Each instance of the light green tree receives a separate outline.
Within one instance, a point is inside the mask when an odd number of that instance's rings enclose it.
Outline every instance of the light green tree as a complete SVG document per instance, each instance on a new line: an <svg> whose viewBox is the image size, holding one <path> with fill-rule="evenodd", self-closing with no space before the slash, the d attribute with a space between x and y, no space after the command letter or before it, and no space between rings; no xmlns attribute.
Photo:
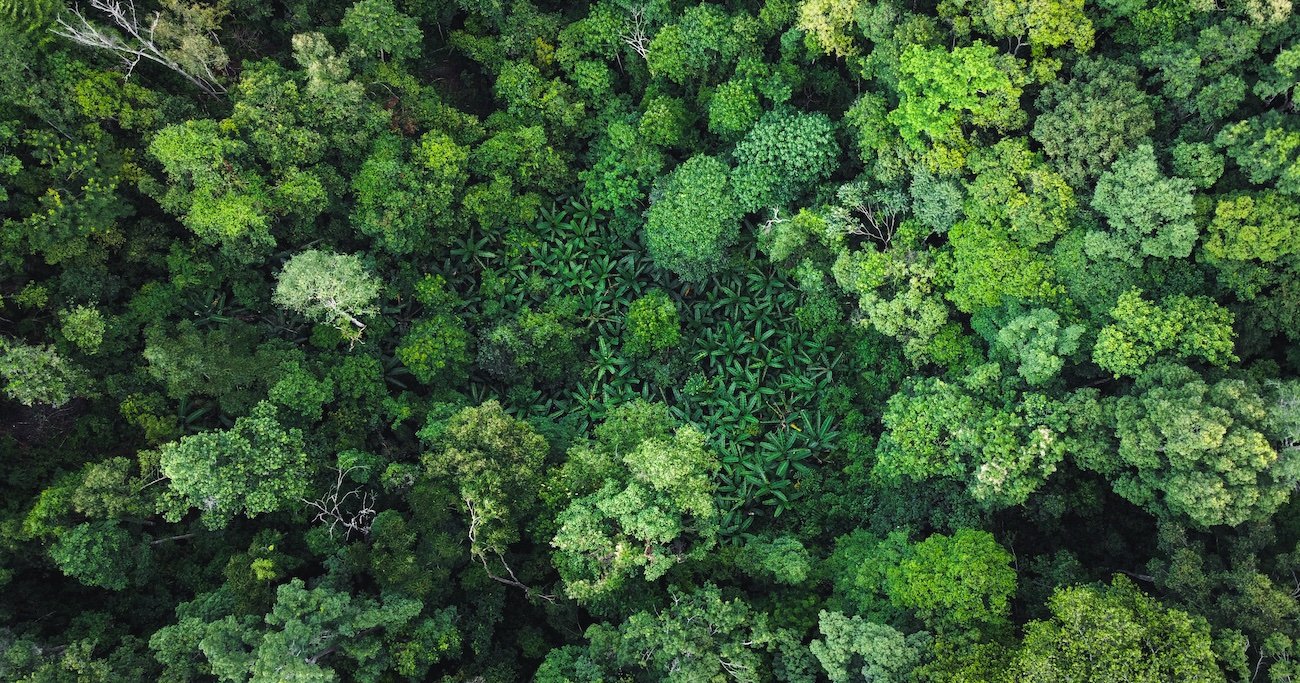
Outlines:
<svg viewBox="0 0 1300 683"><path fill-rule="evenodd" d="M1157 304L1144 299L1140 290L1132 289L1122 294L1110 314L1115 322L1102 328L1098 333L1093 350L1093 361L1117 377L1138 375L1153 359L1167 353L1181 359L1199 358L1211 364L1223 367L1238 360L1233 351L1235 335L1233 328L1234 316L1230 311L1205 296L1189 297L1181 294L1166 297Z"/></svg>
<svg viewBox="0 0 1300 683"><path fill-rule="evenodd" d="M1049 602L1052 618L1026 624L1024 639L1011 664L1006 680L1031 683L1131 681L1135 683L1155 683L1175 680L1190 683L1219 683L1226 680L1217 663L1209 624L1203 619L1166 606L1144 594L1124 576L1116 576L1109 587L1086 586L1058 588Z"/></svg>
<svg viewBox="0 0 1300 683"><path fill-rule="evenodd" d="M0 338L0 377L3 381L3 391L6 396L27 406L42 404L54 407L62 406L76 396L85 380L81 372L65 359L51 346L26 344L20 340Z"/></svg>
<svg viewBox="0 0 1300 683"><path fill-rule="evenodd" d="M833 683L869 682L874 683L904 683L910 680L912 672L921 661L928 634L922 633L905 635L892 627L867 621L858 616L848 617L841 613L823 610L819 615L819 628L822 638L812 641L809 648Z"/></svg>
<svg viewBox="0 0 1300 683"><path fill-rule="evenodd" d="M888 121L896 126L903 140L916 151L924 151L931 147L959 158L964 157L969 147L964 131L966 127L986 128L1001 132L1013 130L1025 124L1027 119L1019 104L1019 98L1027 79L1018 61L987 44L976 42L973 46L948 49L912 46L903 52L900 59L899 106L888 114Z"/></svg>
<svg viewBox="0 0 1300 683"><path fill-rule="evenodd" d="M1300 476L1300 463L1279 453L1274 443L1290 443L1294 435L1285 434L1264 392L1252 381L1230 376L1210 383L1185 366L1164 362L1156 364L1136 378L1132 393L1115 401L1117 449L1104 459L1084 463L1108 476L1116 493L1158 514L1174 514L1191 520L1199 526L1232 525L1267 517L1286 501Z"/></svg>
<svg viewBox="0 0 1300 683"><path fill-rule="evenodd" d="M595 491L574 500L557 517L558 530L551 544L556 550L553 559L569 596L583 603L601 603L617 597L638 574L648 581L658 580L679 563L704 556L717 544L719 515L715 502L712 475L720 465L706 445L704 435L692 426L680 427L673 436L633 429L640 440L613 451L607 446L580 450L573 456L586 465L570 469L565 479L598 487ZM650 424L662 429L661 420L653 420Z"/></svg>
<svg viewBox="0 0 1300 683"><path fill-rule="evenodd" d="M367 326L361 318L379 313L376 303L381 287L379 279L369 272L357 255L335 253L313 249L296 254L287 261L279 275L272 299L273 303L298 312L314 321L332 326L339 330L345 338L354 341L358 340Z"/></svg>

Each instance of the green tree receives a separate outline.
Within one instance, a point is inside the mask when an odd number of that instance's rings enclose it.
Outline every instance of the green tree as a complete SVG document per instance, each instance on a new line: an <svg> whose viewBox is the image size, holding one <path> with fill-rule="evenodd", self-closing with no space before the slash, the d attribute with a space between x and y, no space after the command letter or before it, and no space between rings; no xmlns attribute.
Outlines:
<svg viewBox="0 0 1300 683"><path fill-rule="evenodd" d="M943 263L952 288L945 295L959 310L970 313L999 306L1009 301L1020 301L1032 303L1047 303L1058 297L1063 291L1049 261L1040 254L1013 240L1013 233L1007 225L999 222L989 223L966 220L955 225L948 233L951 250Z"/></svg>
<svg viewBox="0 0 1300 683"><path fill-rule="evenodd" d="M963 206L967 218L991 224L996 222L1007 225L1011 237L1028 248L1048 243L1068 229L1076 208L1074 193L1061 177L1048 166L1040 155L1029 150L1027 138L1018 137L1005 139L988 149L976 152L971 156L970 169L976 176L974 181L966 185L967 198Z"/></svg>
<svg viewBox="0 0 1300 683"><path fill-rule="evenodd" d="M450 314L438 314L417 321L403 337L396 350L396 356L417 380L425 384L434 384L440 381L453 385L465 377L471 358L468 350L471 340L462 320Z"/></svg>
<svg viewBox="0 0 1300 683"><path fill-rule="evenodd" d="M461 409L444 423L427 426L421 434L433 447L421 460L431 475L450 479L458 490L467 515L471 553L477 557L502 556L511 544L520 539L520 529L529 518L537 497L548 447L546 441L527 424L508 415L497 401L488 401L477 407Z"/></svg>
<svg viewBox="0 0 1300 683"><path fill-rule="evenodd" d="M734 28L733 19L722 6L710 2L686 7L678 21L666 24L657 31L645 47L644 58L651 74L681 85L709 79L734 62L742 47L741 37Z"/></svg>
<svg viewBox="0 0 1300 683"><path fill-rule="evenodd" d="M647 582L660 579L679 562L703 557L717 544L719 513L715 503L712 476L720 464L706 446L704 435L692 426L680 427L671 438L662 432L663 420L655 420L649 433L637 428L635 441L618 437L612 443L626 443L625 447L613 451L607 431L605 446L570 454L586 465L570 469L565 476L578 491L584 481L596 489L573 500L556 518L558 529L551 544L556 550L553 559L569 596L584 603L607 604L629 588L626 582L640 573ZM626 421L627 411L610 419ZM639 411L635 403L625 410Z"/></svg>
<svg viewBox="0 0 1300 683"><path fill-rule="evenodd" d="M1277 110L1271 110L1259 116L1225 126L1214 139L1215 145L1224 150L1246 174L1253 184L1274 186L1278 191L1291 195L1300 195L1300 131L1290 119Z"/></svg>
<svg viewBox="0 0 1300 683"><path fill-rule="evenodd" d="M1166 296L1158 305L1144 299L1140 290L1131 289L1120 296L1115 308L1109 313L1115 322L1099 330L1093 352L1093 361L1117 377L1137 375L1154 359L1168 352L1181 359L1199 358L1213 365L1225 366L1237 360L1234 352L1233 314L1207 297Z"/></svg>
<svg viewBox="0 0 1300 683"><path fill-rule="evenodd" d="M1024 125L1027 117L1019 106L1019 100L1026 78L1018 61L1012 57L1000 54L996 48L978 42L971 46L951 50L913 46L904 51L900 59L899 106L887 115L889 122L896 126L903 140L915 150L921 151L933 146L930 154L942 153L963 157L970 146L962 130L968 126L1006 132Z"/></svg>
<svg viewBox="0 0 1300 683"><path fill-rule="evenodd" d="M1093 232L1088 235L1087 248L1092 255L1103 255L1138 265L1145 256L1161 258L1187 258L1200 232L1194 220L1193 183L1187 179L1163 177L1156 160L1153 147L1144 142L1134 150L1121 156L1098 179L1092 200L1092 207L1106 217L1112 232Z"/></svg>
<svg viewBox="0 0 1300 683"><path fill-rule="evenodd" d="M96 307L82 305L78 305L60 311L59 316L61 322L60 331L63 337L84 353L93 354L97 353L103 343L106 326L104 317Z"/></svg>
<svg viewBox="0 0 1300 683"><path fill-rule="evenodd" d="M398 11L390 0L361 0L351 6L345 14L341 26L353 51L362 56L374 56L381 59L392 58L398 60L416 58L419 54L423 35L415 19Z"/></svg>
<svg viewBox="0 0 1300 683"><path fill-rule="evenodd" d="M742 211L753 212L763 208L784 206L792 202L832 173L838 165L839 150L833 124L825 115L786 110L779 110L766 113L735 147L733 153L737 165L731 176L732 187Z"/></svg>
<svg viewBox="0 0 1300 683"><path fill-rule="evenodd" d="M301 579L296 578L279 586L272 610L263 619L227 617L205 624L192 616L172 628L197 630L197 648L207 660L213 675L220 681L260 683L289 680L319 682L339 680L377 681L396 664L396 653L430 622L419 617L423 605L417 600L391 595L379 600L342 591L323 585L308 589ZM163 630L150 641L156 651L168 646L166 636L181 636L181 632ZM450 638L459 639L449 618L432 618Z"/></svg>
<svg viewBox="0 0 1300 683"><path fill-rule="evenodd" d="M885 249L840 250L831 272L841 288L858 298L858 305L864 315L863 322L882 334L900 342L905 356L915 365L938 359L949 360L940 345L942 334L954 328L949 319L949 309L939 291L937 266L934 253L923 246L928 233L917 221L903 221Z"/></svg>
<svg viewBox="0 0 1300 683"><path fill-rule="evenodd" d="M1217 259L1233 261L1258 261L1273 263L1285 256L1296 253L1295 227L1300 218L1300 202L1279 192L1266 191L1255 193L1235 193L1220 197L1216 203L1213 217L1210 221L1204 246L1206 253Z"/></svg>
<svg viewBox="0 0 1300 683"><path fill-rule="evenodd" d="M962 529L950 536L934 534L912 548L899 565L887 574L887 591L892 602L901 607L913 610L923 621L940 632L978 628L996 628L1007 623L1010 613L1010 603L1016 589L1016 573L1012 566L1014 559L988 532Z"/></svg>
<svg viewBox="0 0 1300 683"><path fill-rule="evenodd" d="M994 341L996 353L1014 362L1018 361L1017 372L1031 386L1043 386L1061 373L1066 358L1072 356L1078 349L1085 329L1084 325L1063 325L1059 314L1047 307L1026 312L1011 319L998 330Z"/></svg>
<svg viewBox="0 0 1300 683"><path fill-rule="evenodd" d="M296 311L317 322L330 325L339 330L346 339L358 340L367 326L360 318L377 314L379 308L375 305L381 289L381 282L367 270L358 255L340 254L313 249L297 253L287 261L279 275L272 299L273 303Z"/></svg>
<svg viewBox="0 0 1300 683"><path fill-rule="evenodd" d="M641 356L673 348L678 344L680 337L680 321L677 307L667 293L661 290L655 290L635 300L629 307L625 322L625 333L624 348L630 355Z"/></svg>
<svg viewBox="0 0 1300 683"><path fill-rule="evenodd" d="M150 559L147 545L141 543L114 522L97 521L78 525L61 534L49 551L51 558L62 572L86 585L121 591L146 573Z"/></svg>
<svg viewBox="0 0 1300 683"><path fill-rule="evenodd" d="M263 401L249 415L237 419L232 429L202 432L162 446L158 451L158 462L162 475L168 478L170 491L164 511L169 520L177 520L191 508L200 509L205 526L214 529L226 526L237 512L249 517L297 506L306 492L310 469L303 432L296 428L287 428L278 420L276 407Z"/></svg>
<svg viewBox="0 0 1300 683"><path fill-rule="evenodd" d="M371 152L352 179L352 186L356 199L352 217L358 231L372 238L386 250L399 255L430 252L436 244L450 243L455 236L451 231L454 219L453 207L468 182L469 150L439 131L430 131L421 138L418 146L408 146L404 140L394 135L384 135L376 141Z"/></svg>
<svg viewBox="0 0 1300 683"><path fill-rule="evenodd" d="M996 0L984 3L969 3L964 0L948 0L940 4L940 16L947 16L957 27L968 21L977 30L997 39L1015 39L1014 54L1027 44L1036 58L1045 55L1048 50L1070 44L1079 52L1088 52L1094 46L1094 26L1084 12L1082 0Z"/></svg>
<svg viewBox="0 0 1300 683"><path fill-rule="evenodd" d="M1115 408L1118 449L1104 459L1086 465L1109 476L1116 493L1157 513L1169 513L1190 519L1199 526L1232 525L1267 517L1286 501L1300 474L1300 466L1288 457L1282 457L1272 444L1291 437L1278 433L1275 408L1271 408L1264 393L1251 380L1230 376L1210 383L1186 367L1165 362L1156 364L1136 378L1132 393L1117 400Z"/></svg>
<svg viewBox="0 0 1300 683"><path fill-rule="evenodd" d="M832 683L849 683L853 681L868 681L874 683L903 683L909 680L913 671L920 662L927 638L925 633L905 635L892 627L867 621L858 616L848 617L839 612L823 611L819 615L819 629L823 639L813 640L809 647Z"/></svg>
<svg viewBox="0 0 1300 683"><path fill-rule="evenodd" d="M30 345L18 340L0 338L0 377L4 380L3 391L6 396L26 406L32 406L40 404L55 407L62 406L79 394L85 381L84 375L56 351L53 347Z"/></svg>
<svg viewBox="0 0 1300 683"><path fill-rule="evenodd" d="M1044 87L1035 102L1038 112L1031 134L1042 146L1043 151L1055 164L1059 173L1077 190L1084 189L1122 154L1131 149L1155 127L1153 100L1139 87L1137 69L1105 58L1083 58L1072 67L1070 80L1056 81Z"/></svg>
<svg viewBox="0 0 1300 683"><path fill-rule="evenodd" d="M276 243L271 231L275 203L266 179L251 165L249 146L241 140L223 135L219 122L205 119L187 121L169 126L158 132L149 146L149 153L160 162L169 181L159 200L165 209L180 215L182 223L206 243L220 243L243 260L252 261Z"/></svg>
<svg viewBox="0 0 1300 683"><path fill-rule="evenodd" d="M960 528L953 535L933 534L920 543L911 543L905 530L893 531L884 540L860 530L837 539L835 552L828 561L828 571L834 572L835 596L848 611L856 612L867 623L895 620L903 613L911 612L939 634L960 638L981 631L992 632L1004 628L1009 622L1011 599L1016 589L1016 572L1011 566L1014 558L987 532Z"/></svg>
<svg viewBox="0 0 1300 683"><path fill-rule="evenodd" d="M1116 575L1110 586L1059 587L1049 602L1052 618L1027 624L1022 645L1014 656L1007 680L1035 682L1079 681L1089 683L1124 680L1137 682L1178 681L1213 683L1227 680L1217 665L1214 646L1209 626L1204 619L1165 606L1155 599L1145 595L1125 577Z"/></svg>
<svg viewBox="0 0 1300 683"><path fill-rule="evenodd" d="M741 211L734 194L726 165L712 156L697 155L684 162L669 175L651 196L652 203L646 215L645 235L648 249L657 264L690 281L702 281L721 268L726 249L738 240Z"/></svg>
<svg viewBox="0 0 1300 683"><path fill-rule="evenodd" d="M765 616L738 598L726 599L717 587L707 584L688 593L671 588L672 605L658 613L648 611L636 612L616 628L599 624L588 629L586 636L590 642L586 661L605 663L613 669L608 675L624 672L649 680L680 682L733 680L750 683L764 680L764 673L772 670L773 664L767 650L778 649L783 635L769 625Z"/></svg>

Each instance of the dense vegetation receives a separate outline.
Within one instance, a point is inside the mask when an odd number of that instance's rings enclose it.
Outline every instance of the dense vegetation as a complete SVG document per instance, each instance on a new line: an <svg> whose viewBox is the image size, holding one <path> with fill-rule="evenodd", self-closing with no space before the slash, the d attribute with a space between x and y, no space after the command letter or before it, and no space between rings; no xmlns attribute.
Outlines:
<svg viewBox="0 0 1300 683"><path fill-rule="evenodd" d="M1289 0L597 0L85 0L0 0L0 680L13 681L502 681L1291 682L1300 677L1300 165L1300 17Z"/></svg>

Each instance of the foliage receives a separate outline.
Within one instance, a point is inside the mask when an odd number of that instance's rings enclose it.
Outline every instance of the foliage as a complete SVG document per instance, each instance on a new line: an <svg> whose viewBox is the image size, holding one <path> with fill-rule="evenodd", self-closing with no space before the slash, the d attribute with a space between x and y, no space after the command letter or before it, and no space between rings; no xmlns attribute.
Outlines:
<svg viewBox="0 0 1300 683"><path fill-rule="evenodd" d="M1140 290L1133 289L1121 295L1111 315L1115 322L1099 330L1092 357L1096 363L1116 376L1134 376L1147 367L1149 362L1167 351L1181 359L1200 358L1209 363L1222 366L1237 360L1233 352L1233 318L1232 313L1207 298L1178 295L1164 298L1158 306L1144 299Z"/></svg>
<svg viewBox="0 0 1300 683"><path fill-rule="evenodd" d="M73 398L82 379L81 373L53 348L48 346L33 346L17 340L0 339L0 378L4 378L4 395L26 406L41 404L57 407L65 404Z"/></svg>
<svg viewBox="0 0 1300 683"><path fill-rule="evenodd" d="M730 181L742 211L751 212L766 207L787 205L832 172L839 152L830 120L823 115L789 111L775 111L765 114L735 147L733 153L737 164Z"/></svg>
<svg viewBox="0 0 1300 683"><path fill-rule="evenodd" d="M614 452L603 455L612 460L597 490L575 500L557 516L558 530L551 544L557 549L554 559L568 595L582 602L604 603L617 594L626 582L640 574L647 582L661 579L675 564L705 556L717 542L718 520L710 477L718 467L716 457L707 450L702 433L692 427L682 427L673 434L649 434L625 452Z"/></svg>
<svg viewBox="0 0 1300 683"><path fill-rule="evenodd" d="M19 681L750 681L1289 680L1297 675L1300 478L1300 284L1296 20L1289 1L880 0L646 1L365 0L184 2L0 0L0 482L0 679Z"/></svg>
<svg viewBox="0 0 1300 683"><path fill-rule="evenodd" d="M161 474L167 478L173 504L166 511L168 518L177 519L189 509L198 508L202 513L205 526L216 529L228 524L237 512L249 516L278 511L297 504L306 492L306 482L301 476L308 463L303 434L298 428L286 428L277 418L277 411L273 405L265 402L258 404L249 415L238 419L231 429L201 432L164 445L158 450L157 461Z"/></svg>
<svg viewBox="0 0 1300 683"><path fill-rule="evenodd" d="M1116 576L1109 587L1080 586L1058 589L1049 602L1052 618L1027 624L1024 643L1015 656L1009 674L1010 680L1053 681L1065 679L1088 681L1119 680L1149 681L1174 680L1211 682L1226 680L1217 666L1215 652L1208 625L1204 620L1164 606L1142 592L1124 576Z"/></svg>
<svg viewBox="0 0 1300 683"><path fill-rule="evenodd" d="M680 338L680 327L679 314L675 304L663 290L655 290L635 300L629 307L625 324L626 328L624 345L627 352L634 356L643 355L669 349L676 345Z"/></svg>
<svg viewBox="0 0 1300 683"><path fill-rule="evenodd" d="M1097 469L1111 473L1117 494L1154 510L1184 516L1199 525L1237 524L1269 515L1286 500L1289 490L1300 477L1300 468L1279 453L1270 439L1274 417L1261 390L1246 379L1230 377L1207 383L1187 367L1160 362L1138 376L1133 393L1116 401L1117 452Z"/></svg>
<svg viewBox="0 0 1300 683"><path fill-rule="evenodd" d="M737 240L739 231L740 206L734 192L726 166L716 158L708 156L695 156L685 162L671 173L655 191L645 225L647 247L658 265L692 281L703 280L720 268L725 250Z"/></svg>
<svg viewBox="0 0 1300 683"><path fill-rule="evenodd" d="M337 328L345 338L357 339L366 326L360 317L375 315L378 311L375 302L379 294L381 284L365 269L358 256L310 250L295 255L287 261L279 276L272 299L274 303L299 312L311 319Z"/></svg>

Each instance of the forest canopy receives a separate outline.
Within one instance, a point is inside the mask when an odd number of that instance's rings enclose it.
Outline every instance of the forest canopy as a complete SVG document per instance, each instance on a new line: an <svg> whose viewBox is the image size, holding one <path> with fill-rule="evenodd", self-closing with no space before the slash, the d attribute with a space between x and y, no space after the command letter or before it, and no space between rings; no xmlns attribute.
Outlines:
<svg viewBox="0 0 1300 683"><path fill-rule="evenodd" d="M1300 678L1300 120L1300 13L1286 0L87 0L0 0L0 680L28 683L461 682L1286 683Z"/></svg>

